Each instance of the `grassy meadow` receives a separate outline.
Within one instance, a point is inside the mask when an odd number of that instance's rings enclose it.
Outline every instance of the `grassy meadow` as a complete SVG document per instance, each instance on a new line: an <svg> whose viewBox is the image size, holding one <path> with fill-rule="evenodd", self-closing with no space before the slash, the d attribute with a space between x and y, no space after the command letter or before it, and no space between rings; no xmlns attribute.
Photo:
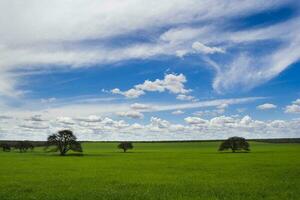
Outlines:
<svg viewBox="0 0 300 200"><path fill-rule="evenodd" d="M126 153L116 148L117 143L83 143L84 156L70 154L66 156L59 156L55 153L45 153L42 148L36 148L33 152L21 153L16 151L8 152L0 152L0 200L54 200L101 199L110 200L133 199L154 200L165 199L169 200L186 199L195 200L199 199L208 200L234 200L238 199L247 200L270 199L287 200L300 199L300 144L276 144L256 142L251 142L251 153L223 153L217 152L219 142L192 142L188 143L134 143L134 149Z"/></svg>

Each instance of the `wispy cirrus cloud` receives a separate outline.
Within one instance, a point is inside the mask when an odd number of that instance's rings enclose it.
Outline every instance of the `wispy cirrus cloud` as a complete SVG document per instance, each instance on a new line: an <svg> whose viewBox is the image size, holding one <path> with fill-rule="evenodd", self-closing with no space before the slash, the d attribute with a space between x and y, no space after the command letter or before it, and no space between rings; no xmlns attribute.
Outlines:
<svg viewBox="0 0 300 200"><path fill-rule="evenodd" d="M223 52L222 47L215 47L214 43L224 43L234 33L230 32L226 33L218 39L223 30L219 23L217 23L218 19L229 20L233 17L244 16L270 9L277 8L293 1L268 0L261 3L248 0L237 3L232 0L222 2L216 1L197 1L193 0L183 1L139 1L129 0L121 2L117 1L102 2L90 0L88 4L79 1L71 2L53 1L49 2L32 0L27 2L25 7L20 1L1 1L0 30L2 41L0 48L1 59L0 63L1 77L0 94L10 96L20 92L17 88L21 84L19 77L12 80L6 77L11 73L18 73L18 69L27 70L34 70L53 67L60 68L70 67L75 68L88 66L96 64L112 63L130 59L146 59L161 55L183 55L193 51L192 44L201 44L201 52ZM161 32L161 27L172 27L165 33L158 34L157 38L149 40L152 42L134 42L124 46L113 45L115 39L142 31L144 34ZM276 67L278 73L299 58L296 52ZM201 29L193 27L194 21L203 24ZM240 35L238 40L235 35L235 41L251 37ZM269 37L273 37L279 33L269 32ZM297 50L297 45L292 45L289 50ZM277 74L275 72L264 79L271 78ZM284 56L279 52L273 58ZM182 28L182 24L187 24L186 29ZM206 21L210 21L212 25L207 25ZM255 31L250 34L255 35Z"/></svg>
<svg viewBox="0 0 300 200"><path fill-rule="evenodd" d="M274 78L300 60L300 32L299 3L294 0L267 0L262 2L227 0L199 0L149 1L144 0L104 1L91 0L87 2L75 1L42 1L30 0L25 3L15 0L2 0L0 4L0 34L1 38L0 51L0 139L7 138L19 139L45 138L47 134L62 128L68 128L78 131L81 138L110 140L115 139L182 139L221 138L236 133L244 133L248 136L261 137L267 134L272 137L295 136L299 121L271 120L263 121L255 120L248 116L238 117L234 111L238 105L243 105L243 112L251 113L252 109L245 104L255 103L259 109L271 109L277 105L259 104L267 99L251 93L251 97L237 98L239 93L250 90ZM93 71L92 67L104 67L118 71L121 68L111 66L131 66L131 73L135 74L135 65L128 61L138 62L156 72L144 76L138 84L127 81L126 76L120 78L121 84L117 85L104 79L87 76L86 80L82 80L81 73L74 78L71 73ZM162 63L178 74L165 74L157 79L157 75L164 72L154 69L151 64ZM277 20L260 17L262 13L271 13L271 17L286 8L292 13ZM285 113L299 113L299 104L297 100L284 108ZM48 90L44 88L43 75L49 75ZM100 87L116 88L107 93L100 93ZM157 98L161 92L171 93L164 99ZM155 100L148 98L147 93L157 96ZM65 74L50 74L52 70ZM65 87L63 93L55 89ZM205 68L204 72L197 71L200 67ZM255 19L259 16L259 24ZM171 122L177 116L176 122ZM180 116L187 117L180 120Z"/></svg>
<svg viewBox="0 0 300 200"><path fill-rule="evenodd" d="M114 116L117 114L124 116L129 116L134 114L151 113L170 111L183 110L199 108L216 107L222 109L224 105L236 105L252 103L258 101L265 99L265 97L247 97L241 98L221 99L217 99L185 103L165 103L157 101L158 102L144 103L136 103L132 104L116 100L106 99L108 98L100 99L93 101L95 98L91 97L92 101L90 101L87 97L84 101L81 97L72 99L68 98L64 99L56 99L56 101L49 104L45 104L38 100L35 101L31 100L29 104L25 103L16 107L5 106L1 108L3 115L8 116L12 114L16 117L26 118L30 118L33 116L41 116L45 119L52 119L59 116L70 117L77 116L77 118L88 116ZM137 119L142 117L141 114Z"/></svg>

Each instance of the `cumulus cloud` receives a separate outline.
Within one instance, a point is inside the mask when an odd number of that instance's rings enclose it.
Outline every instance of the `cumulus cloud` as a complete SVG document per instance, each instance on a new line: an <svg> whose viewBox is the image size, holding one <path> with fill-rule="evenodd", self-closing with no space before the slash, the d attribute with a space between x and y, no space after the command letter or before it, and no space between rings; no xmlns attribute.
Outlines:
<svg viewBox="0 0 300 200"><path fill-rule="evenodd" d="M87 117L83 117L77 118L78 121L89 122L100 122L104 119L102 117L95 115L90 115Z"/></svg>
<svg viewBox="0 0 300 200"><path fill-rule="evenodd" d="M211 120L207 120L197 117L191 117L185 118L186 123L192 126L194 130L200 130L203 132L208 132L212 133L217 132L222 133L227 136L241 135L246 134L247 137L258 137L262 138L277 137L287 137L288 134L297 135L296 130L297 125L296 124L298 120L286 121L282 120L266 121L253 120L250 116L245 116L241 118L235 118L227 116L220 116L209 119ZM286 130L288 133L283 134L279 132L284 130Z"/></svg>
<svg viewBox="0 0 300 200"><path fill-rule="evenodd" d="M263 104L259 105L258 104L257 109L262 110L268 110L277 108L277 106L273 104L269 103L267 103Z"/></svg>
<svg viewBox="0 0 300 200"><path fill-rule="evenodd" d="M293 104L300 105L300 99L298 99L292 102Z"/></svg>
<svg viewBox="0 0 300 200"><path fill-rule="evenodd" d="M300 99L296 99L298 100L293 101L291 105L287 105L285 108L285 113L297 114L300 113Z"/></svg>
<svg viewBox="0 0 300 200"><path fill-rule="evenodd" d="M150 122L150 126L152 130L163 129L167 128L169 127L171 123L169 121L161 119L162 118L155 117L151 117Z"/></svg>
<svg viewBox="0 0 300 200"><path fill-rule="evenodd" d="M203 119L198 117L188 117L184 119L187 123L191 125L195 125L199 126L204 125L208 123L208 120Z"/></svg>
<svg viewBox="0 0 300 200"><path fill-rule="evenodd" d="M46 121L31 121L26 118L11 118L4 121L0 120L1 134L1 139L18 139L45 140L49 134L65 128L73 130L80 140L103 140L107 141L116 140L173 140L182 139L186 140L209 139L221 139L236 135L251 138L297 137L298 131L300 127L300 123L299 119L289 120L271 120L263 121L253 119L248 115L241 117L223 116L219 116L208 119L204 119L200 117L193 117L191 116L184 118L184 123L175 123L159 117L151 117L149 121L145 121L145 125L134 122L132 124L122 120L117 120L107 117L84 116L75 119L68 117L53 118Z"/></svg>
<svg viewBox="0 0 300 200"><path fill-rule="evenodd" d="M137 89L130 89L126 91L124 91L124 92L119 89L120 88L114 88L116 89L112 89L111 92L114 94L119 94L124 96L128 98L138 98L140 96L145 94L145 92L141 90Z"/></svg>
<svg viewBox="0 0 300 200"><path fill-rule="evenodd" d="M140 112L136 111L132 110L134 111L121 112L117 113L117 115L123 117L127 117L135 119L140 119L144 117L144 115Z"/></svg>
<svg viewBox="0 0 300 200"><path fill-rule="evenodd" d="M75 121L70 117L57 117L56 121L61 124L68 125L74 125L75 123Z"/></svg>
<svg viewBox="0 0 300 200"><path fill-rule="evenodd" d="M191 90L185 88L184 85L187 81L185 76L182 74L177 75L175 74L166 74L163 80L157 79L154 81L147 80L142 84L135 85L134 88L130 89L126 91L122 91L118 88L116 88L110 91L114 94L119 94L124 96L128 98L137 98L140 96L145 94L145 92L163 92L167 91L174 94L185 94L191 91Z"/></svg>

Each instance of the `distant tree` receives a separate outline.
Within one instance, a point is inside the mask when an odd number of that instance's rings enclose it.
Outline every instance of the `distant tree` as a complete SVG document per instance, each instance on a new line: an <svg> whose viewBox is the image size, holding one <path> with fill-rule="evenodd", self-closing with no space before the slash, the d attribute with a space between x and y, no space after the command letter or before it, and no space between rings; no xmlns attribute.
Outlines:
<svg viewBox="0 0 300 200"><path fill-rule="evenodd" d="M33 150L34 148L34 146L31 142L27 141L21 141L17 142L14 146L16 150L17 149L21 152L27 152L29 148L30 149Z"/></svg>
<svg viewBox="0 0 300 200"><path fill-rule="evenodd" d="M0 145L2 148L4 152L10 152L11 150L11 145L8 143L4 143L0 144Z"/></svg>
<svg viewBox="0 0 300 200"><path fill-rule="evenodd" d="M222 142L219 148L219 152L220 151L228 150L231 149L233 153L234 152L238 150L241 150L250 151L250 146L248 142L247 142L245 138L241 137L231 137L226 140Z"/></svg>
<svg viewBox="0 0 300 200"><path fill-rule="evenodd" d="M55 134L50 135L47 140L46 149L47 149L52 146L55 146L55 148L51 150L56 152L59 151L62 156L66 154L69 150L72 150L78 152L82 152L82 148L80 143L76 141L77 139L73 132L69 130L62 130Z"/></svg>
<svg viewBox="0 0 300 200"><path fill-rule="evenodd" d="M123 149L124 154L128 149L133 149L133 146L131 142L121 142L118 146L119 149Z"/></svg>

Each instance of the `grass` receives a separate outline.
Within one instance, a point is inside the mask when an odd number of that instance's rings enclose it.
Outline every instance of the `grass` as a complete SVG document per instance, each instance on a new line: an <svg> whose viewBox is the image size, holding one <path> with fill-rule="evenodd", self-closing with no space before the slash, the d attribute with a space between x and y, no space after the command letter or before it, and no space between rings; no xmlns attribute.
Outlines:
<svg viewBox="0 0 300 200"><path fill-rule="evenodd" d="M283 144L251 143L252 153L217 153L218 142L197 142L193 143L134 143L135 149L127 153L121 153L114 143L83 143L84 155L80 156L73 154L63 157L58 156L53 153L44 153L40 148L32 152L22 153L15 152L0 152L0 200L25 200L29 199L44 200L57 200L98 199L113 200L130 199L157 200L162 199L173 200L186 199L195 200L199 199L208 200L235 200L240 199L247 200L270 199L287 200L300 199L300 144Z"/></svg>

